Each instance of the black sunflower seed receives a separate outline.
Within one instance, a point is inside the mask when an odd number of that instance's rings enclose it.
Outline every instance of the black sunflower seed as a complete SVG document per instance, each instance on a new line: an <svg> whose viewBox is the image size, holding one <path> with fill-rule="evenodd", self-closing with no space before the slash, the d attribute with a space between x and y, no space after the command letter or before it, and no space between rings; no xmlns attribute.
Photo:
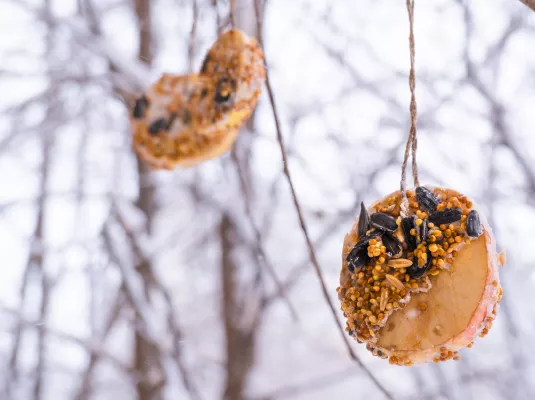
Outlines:
<svg viewBox="0 0 535 400"><path fill-rule="evenodd" d="M359 248L355 247L348 255L346 259L348 262L348 268L349 272L353 273L357 268L357 270L366 265L369 261L369 257L367 252L367 248Z"/></svg>
<svg viewBox="0 0 535 400"><path fill-rule="evenodd" d="M133 110L132 114L133 118L138 119L144 118L148 104L148 100L144 95L137 99L136 101Z"/></svg>
<svg viewBox="0 0 535 400"><path fill-rule="evenodd" d="M369 229L370 222L370 218L368 213L365 207L363 202L361 202L361 208L358 225L358 236L360 237L364 236Z"/></svg>
<svg viewBox="0 0 535 400"><path fill-rule="evenodd" d="M218 80L216 85L214 101L218 104L222 104L228 102L231 98L236 89L236 81L228 78L224 77Z"/></svg>
<svg viewBox="0 0 535 400"><path fill-rule="evenodd" d="M420 208L424 209L427 213L432 213L436 212L439 202L435 195L428 189L422 186L416 188L415 193L416 191L416 198Z"/></svg>
<svg viewBox="0 0 535 400"><path fill-rule="evenodd" d="M349 336L353 336L355 332L353 331L355 330L350 329L348 332Z"/></svg>
<svg viewBox="0 0 535 400"><path fill-rule="evenodd" d="M478 212L475 210L473 210L468 214L466 222L466 231L469 237L476 238L478 237L482 234L483 230L481 224Z"/></svg>
<svg viewBox="0 0 535 400"><path fill-rule="evenodd" d="M377 229L388 232L393 233L397 228L397 224L395 219L391 216L385 213L378 212L371 215L370 220L371 225Z"/></svg>
<svg viewBox="0 0 535 400"><path fill-rule="evenodd" d="M167 125L167 121L163 118L160 118L151 123L149 127L149 132L151 135L155 135L159 133L163 130L164 130Z"/></svg>
<svg viewBox="0 0 535 400"><path fill-rule="evenodd" d="M410 234L411 229L415 229L416 227L415 221L417 217L413 216L409 216L402 219L401 224L402 229L404 237L408 247L409 252L413 251L417 246L416 237Z"/></svg>
<svg viewBox="0 0 535 400"><path fill-rule="evenodd" d="M360 238L358 242L355 245L352 251L356 249L358 250L362 249L366 249L366 251L370 240L382 234L382 232L375 230Z"/></svg>
<svg viewBox="0 0 535 400"><path fill-rule="evenodd" d="M355 269L354 266L350 263L348 263L347 267L349 272L352 273L356 270Z"/></svg>
<svg viewBox="0 0 535 400"><path fill-rule="evenodd" d="M401 244L397 238L393 236L388 233L386 233L382 236L382 240L383 244L386 248L386 254L390 257L399 257L401 254L403 249Z"/></svg>
<svg viewBox="0 0 535 400"><path fill-rule="evenodd" d="M443 211L438 211L434 213L429 216L429 221L438 226L443 224L446 225L457 221L461 219L462 213L460 209L446 209Z"/></svg>
<svg viewBox="0 0 535 400"><path fill-rule="evenodd" d="M425 274L432 266L432 255L430 251L428 249L427 254L427 260L425 265L423 266L418 266L417 263L412 263L414 264L409 267L408 266L407 272L411 278L417 279L425 275Z"/></svg>
<svg viewBox="0 0 535 400"><path fill-rule="evenodd" d="M428 221L427 219L423 219L422 224L421 223L419 233L421 242L425 241L428 239L429 233L428 225Z"/></svg>

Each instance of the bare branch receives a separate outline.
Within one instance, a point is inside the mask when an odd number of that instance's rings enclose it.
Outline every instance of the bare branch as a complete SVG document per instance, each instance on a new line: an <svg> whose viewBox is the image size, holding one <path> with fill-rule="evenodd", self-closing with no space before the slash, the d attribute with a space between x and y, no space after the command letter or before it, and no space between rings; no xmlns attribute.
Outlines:
<svg viewBox="0 0 535 400"><path fill-rule="evenodd" d="M78 391L74 398L76 400L88 400L91 396L91 383L93 371L101 358L99 353L91 353L88 364L85 371L82 376L82 382ZM110 331L118 320L121 309L123 305L123 300L122 302L123 295L120 290L118 292L114 304L102 331L99 338L95 340L101 343L104 343L107 336Z"/></svg>
<svg viewBox="0 0 535 400"><path fill-rule="evenodd" d="M157 349L161 357L166 358L169 352L172 354L174 360L177 364L184 386L192 399L200 399L200 396L187 369L180 350L179 344L182 340L182 336L175 314L175 309L173 306L170 293L155 277L151 268L146 268L151 262L146 256L133 233L118 211L111 212L128 238L132 250L138 259L138 263L135 269L143 278L144 285L146 285L145 292L149 290L148 285L158 290L162 295L167 305L168 309L167 316L168 328L171 333L171 350L166 346L162 348L157 340L153 340L160 335L149 331L147 336L147 330L140 330L140 337L143 341ZM124 287L132 305L137 309L137 315L141 317L141 321L144 327L153 326L155 319L143 311L145 301L138 298L136 293L141 293L128 286L127 281L124 281ZM130 280L131 273L123 269L123 278ZM110 241L109 236L104 235L106 242ZM120 262L115 255L115 262L120 264Z"/></svg>
<svg viewBox="0 0 535 400"><path fill-rule="evenodd" d="M535 0L520 0L521 2L532 10L535 11Z"/></svg>
<svg viewBox="0 0 535 400"><path fill-rule="evenodd" d="M257 20L257 30L260 44L264 50L264 61L266 69L266 85L276 128L277 137L281 153L283 164L283 169L288 182L302 231L306 241L311 262L320 281L323 294L348 351L352 359L358 363L359 365L384 395L389 399L394 399L391 395L370 371L364 365L353 350L348 339L343 327L338 319L334 305L329 295L326 284L309 235L304 218L291 177L288 165L288 160L283 138L281 126L269 77L267 57L266 58L262 30L262 23L259 0L255 0L255 9Z"/></svg>
<svg viewBox="0 0 535 400"><path fill-rule="evenodd" d="M197 32L198 27L199 11L198 0L192 0L192 24L188 44L188 51L189 71L192 72L194 71L195 47L196 46Z"/></svg>
<svg viewBox="0 0 535 400"><path fill-rule="evenodd" d="M355 365L340 371L338 371L314 378L300 383L275 390L266 394L248 398L248 400L280 399L289 398L294 398L299 395L300 396L306 395L308 393L313 393L319 389L324 389L327 387L338 384L342 381L350 378L355 375L356 369Z"/></svg>
<svg viewBox="0 0 535 400"><path fill-rule="evenodd" d="M247 187L239 161L234 153L233 155L233 160L236 166L239 181L245 204L245 210L247 217L249 220L255 236L254 248L253 250L258 258L273 280L277 288L277 295L281 297L285 302L293 319L296 321L298 320L298 315L286 293L285 288L278 277L274 267L263 250L261 234L254 220L249 201L249 197L247 191Z"/></svg>
<svg viewBox="0 0 535 400"><path fill-rule="evenodd" d="M117 368L126 374L130 373L130 368L128 364L122 361L103 347L101 341L92 339L94 338L86 339L80 338L54 329L42 324L41 320L32 320L24 318L20 315L20 311L1 305L0 306L0 310L11 315L25 328L34 328L41 326L48 336L55 337L78 345L91 354L108 361Z"/></svg>

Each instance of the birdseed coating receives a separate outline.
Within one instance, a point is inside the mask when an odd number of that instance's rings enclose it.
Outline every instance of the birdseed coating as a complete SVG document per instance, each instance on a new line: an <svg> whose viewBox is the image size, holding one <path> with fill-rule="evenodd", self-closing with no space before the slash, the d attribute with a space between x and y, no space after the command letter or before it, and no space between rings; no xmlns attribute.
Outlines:
<svg viewBox="0 0 535 400"><path fill-rule="evenodd" d="M471 201L465 196L448 189L419 187L415 191L407 190L409 208L407 216L401 217L401 194L397 192L374 204L368 211L362 203L359 219L345 239L343 251L343 263L340 278L340 285L337 289L342 311L347 320L346 331L360 343L366 342L368 350L378 357L389 358L391 364L410 365L414 362L425 362L432 359L436 362L458 357L457 351L462 347L454 343L426 352L425 356L404 359L394 351L389 351L377 345L380 334L390 315L396 310L406 307L412 296L432 290L432 281L444 270L448 270L461 249L483 234L490 237ZM497 274L489 273L488 298L491 304L487 305L481 326L474 328L483 337L490 328L503 292L499 284ZM423 301L417 305L422 310L427 309L427 304ZM501 255L497 262L503 264L504 260ZM467 233L467 218L469 225Z"/></svg>
<svg viewBox="0 0 535 400"><path fill-rule="evenodd" d="M171 169L177 166L188 167L218 156L229 149L237 137L239 130L251 116L257 103L265 77L263 54L257 41L238 30L232 29L221 35L208 51L199 74L179 75L164 74L137 99L131 111L130 118L133 136L133 144L137 154L155 169Z"/></svg>

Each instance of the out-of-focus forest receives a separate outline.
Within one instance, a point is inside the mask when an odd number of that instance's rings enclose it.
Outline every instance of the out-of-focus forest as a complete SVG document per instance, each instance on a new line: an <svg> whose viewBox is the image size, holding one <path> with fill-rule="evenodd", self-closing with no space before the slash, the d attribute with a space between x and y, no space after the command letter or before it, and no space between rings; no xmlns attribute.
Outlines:
<svg viewBox="0 0 535 400"><path fill-rule="evenodd" d="M229 0L0 0L0 400L321 399L383 399L386 395L369 376L370 372L394 399L535 399L535 280L533 251L535 216L535 3L531 0L417 0L415 6L416 68L420 181L457 189L478 201L494 228L500 249L507 249L507 265L500 271L505 294L491 334L461 352L461 360L413 367L392 366L350 342L362 365L350 358L324 296L310 256L312 246L341 324L337 293L343 237L357 217L360 200L367 204L399 187L400 167L410 123L408 21L405 0L235 0L231 19ZM152 171L132 152L127 103L164 72L180 74L197 71L209 46L232 23L250 35L262 38L283 140L279 141L267 92L230 153L191 169ZM312 245L307 245L282 162L281 143L285 149L298 203Z"/></svg>

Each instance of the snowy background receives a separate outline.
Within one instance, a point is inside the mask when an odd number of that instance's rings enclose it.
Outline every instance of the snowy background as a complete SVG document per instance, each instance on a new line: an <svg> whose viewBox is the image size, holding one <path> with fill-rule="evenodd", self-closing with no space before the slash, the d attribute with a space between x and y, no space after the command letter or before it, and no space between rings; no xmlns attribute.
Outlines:
<svg viewBox="0 0 535 400"><path fill-rule="evenodd" d="M152 172L137 160L132 150L125 103L163 72L182 73L197 71L218 30L229 27L229 3L221 0L0 0L0 400L158 399L384 399L384 395L349 356L320 289L285 176L271 108L265 90L255 114L230 153L192 169ZM494 226L499 248L507 251L507 266L500 271L505 293L491 334L461 353L461 361L402 368L373 357L360 344L351 343L363 363L396 399L535 399L535 281L533 248L535 213L535 13L517 0L416 0L415 22L420 181L455 188L479 202ZM324 277L341 320L336 294L343 237L357 216L357 207L398 189L402 153L409 127L408 50L408 19L404 0L269 0L260 5L266 54L294 186ZM256 36L257 22L251 0L237 0L236 24Z"/></svg>

